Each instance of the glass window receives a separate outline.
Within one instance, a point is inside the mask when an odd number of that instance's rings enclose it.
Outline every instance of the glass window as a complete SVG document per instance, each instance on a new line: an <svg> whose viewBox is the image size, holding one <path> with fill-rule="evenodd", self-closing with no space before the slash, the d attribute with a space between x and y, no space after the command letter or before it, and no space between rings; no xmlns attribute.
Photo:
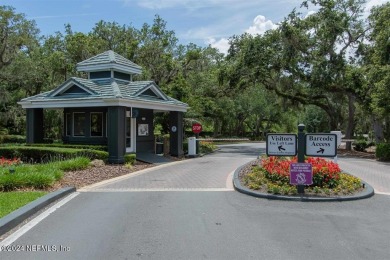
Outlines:
<svg viewBox="0 0 390 260"><path fill-rule="evenodd" d="M90 115L91 137L102 137L103 135L103 113L101 112L92 112Z"/></svg>
<svg viewBox="0 0 390 260"><path fill-rule="evenodd" d="M70 113L66 113L65 118L66 116L65 121L65 129L66 133L65 131L66 136L70 136L71 134L71 119L72 121L71 115Z"/></svg>
<svg viewBox="0 0 390 260"><path fill-rule="evenodd" d="M76 136L85 136L85 113L83 112L78 112L73 114L73 122L74 128L73 135Z"/></svg>

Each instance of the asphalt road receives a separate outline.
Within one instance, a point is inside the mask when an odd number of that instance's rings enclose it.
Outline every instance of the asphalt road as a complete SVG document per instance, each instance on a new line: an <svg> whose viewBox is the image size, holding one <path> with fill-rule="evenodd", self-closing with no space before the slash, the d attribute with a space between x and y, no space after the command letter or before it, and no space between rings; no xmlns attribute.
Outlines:
<svg viewBox="0 0 390 260"><path fill-rule="evenodd" d="M369 199L350 202L316 203L273 201L255 198L233 191L216 180L225 180L221 176L228 178L231 171L239 162L244 163L257 157L261 144L223 146L221 151L212 155L178 164L167 173L166 179L161 173L159 179L146 177L157 173L153 171L117 182L104 185L79 194L52 213L11 244L10 250L31 250L27 252L0 252L0 259L389 259L390 251L390 195L376 195ZM220 176L211 183L217 186L213 192L210 182L203 190L198 182L191 182L192 174L188 174L195 166L208 165L198 169ZM187 175L190 184L186 184L183 178L176 177L181 174ZM149 183L161 183L163 188L158 190ZM185 187L180 190L174 180L179 180ZM41 251L45 249L57 250L57 252ZM126 184L134 188L125 189ZM195 191L190 191L196 186Z"/></svg>
<svg viewBox="0 0 390 260"><path fill-rule="evenodd" d="M374 189L376 193L382 193L390 195L390 162L379 162L375 160L368 159L350 158L339 158L338 162L342 170L352 174L362 179L371 185Z"/></svg>

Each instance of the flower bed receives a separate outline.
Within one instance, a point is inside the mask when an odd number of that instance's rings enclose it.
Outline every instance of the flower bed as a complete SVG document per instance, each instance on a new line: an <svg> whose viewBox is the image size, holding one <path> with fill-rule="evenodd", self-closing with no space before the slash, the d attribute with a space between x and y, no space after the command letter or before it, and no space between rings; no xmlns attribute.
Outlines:
<svg viewBox="0 0 390 260"><path fill-rule="evenodd" d="M20 159L19 158L7 159L3 157L0 157L0 167L8 167L17 165L22 163Z"/></svg>
<svg viewBox="0 0 390 260"><path fill-rule="evenodd" d="M251 165L241 177L242 183L252 190L258 190L274 194L295 195L297 192L296 186L290 184L289 174L290 170L290 164L298 162L296 157L274 157L265 157ZM313 174L313 184L309 186L306 186L305 193L321 196L327 196L348 195L362 190L362 185L360 179L342 172L337 164L331 161L320 158L307 157L305 162L312 164Z"/></svg>

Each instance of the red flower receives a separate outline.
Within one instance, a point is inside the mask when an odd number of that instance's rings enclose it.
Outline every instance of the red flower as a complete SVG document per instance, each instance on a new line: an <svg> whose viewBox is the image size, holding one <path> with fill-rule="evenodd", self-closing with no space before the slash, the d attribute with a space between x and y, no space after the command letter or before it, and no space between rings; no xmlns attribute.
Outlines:
<svg viewBox="0 0 390 260"><path fill-rule="evenodd" d="M7 159L3 157L1 157L0 160L0 166L3 167L15 165L20 164L21 162L19 158Z"/></svg>
<svg viewBox="0 0 390 260"><path fill-rule="evenodd" d="M323 186L324 184L329 186L333 185L340 179L339 174L341 171L338 165L331 161L320 158L308 157L305 162L312 164L313 174L313 178L314 186ZM289 178L290 164L297 162L297 157L290 158L286 157L276 157L273 156L262 159L262 166L266 173L266 177L275 180L280 180L288 182Z"/></svg>

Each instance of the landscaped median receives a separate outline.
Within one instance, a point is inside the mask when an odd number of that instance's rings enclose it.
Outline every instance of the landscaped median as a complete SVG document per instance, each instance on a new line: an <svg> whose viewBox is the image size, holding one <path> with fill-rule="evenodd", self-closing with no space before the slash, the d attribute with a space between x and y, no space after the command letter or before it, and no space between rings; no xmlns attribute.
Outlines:
<svg viewBox="0 0 390 260"><path fill-rule="evenodd" d="M253 196L271 199L293 200L300 201L334 201L353 200L367 198L375 195L372 187L358 178L346 173L342 172L337 164L331 161L320 158L316 158L308 157L304 162L312 164L313 174L313 184L305 187L305 194L298 194L296 186L290 184L290 164L297 161L297 157L263 157L262 158L251 162L243 166L236 170L233 180L235 188L239 191Z"/></svg>

